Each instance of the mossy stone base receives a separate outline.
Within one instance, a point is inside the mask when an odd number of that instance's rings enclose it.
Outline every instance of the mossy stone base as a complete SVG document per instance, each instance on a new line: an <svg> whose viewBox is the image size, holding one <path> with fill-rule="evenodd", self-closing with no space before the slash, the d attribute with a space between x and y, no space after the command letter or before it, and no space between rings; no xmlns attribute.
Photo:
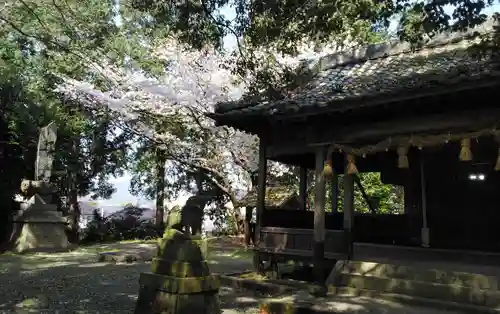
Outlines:
<svg viewBox="0 0 500 314"><path fill-rule="evenodd" d="M174 228L166 230L159 243L158 252L152 263L152 273L142 273L140 279L141 289L134 314L221 314L218 293L220 286L220 276L211 274L206 259L208 248L208 241L200 239L194 239L190 236Z"/></svg>
<svg viewBox="0 0 500 314"><path fill-rule="evenodd" d="M161 274L167 276L172 276L181 278L192 277L201 277L205 275L210 273L208 264L206 261L190 262L175 261L165 260L161 258L154 258L152 262L152 272L157 274Z"/></svg>
<svg viewBox="0 0 500 314"><path fill-rule="evenodd" d="M139 280L141 286L154 287L156 290L170 293L185 294L196 294L206 292L217 292L220 287L220 279L218 275L209 275L201 277L194 277L180 278L149 273L142 273Z"/></svg>
<svg viewBox="0 0 500 314"><path fill-rule="evenodd" d="M212 314L221 314L220 303L217 293L192 295L185 295L171 294L163 292L157 292L155 300L152 305L152 309L150 313L159 314Z"/></svg>

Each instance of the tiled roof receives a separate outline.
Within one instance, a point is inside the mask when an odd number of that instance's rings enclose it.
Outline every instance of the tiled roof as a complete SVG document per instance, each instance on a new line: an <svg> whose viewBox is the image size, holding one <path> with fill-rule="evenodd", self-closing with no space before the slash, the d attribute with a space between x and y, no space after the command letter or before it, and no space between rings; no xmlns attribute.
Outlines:
<svg viewBox="0 0 500 314"><path fill-rule="evenodd" d="M493 76L500 77L500 73L493 65L491 57L485 56L479 57L470 50L477 45L481 38L493 32L493 21L489 21L466 32L449 33L438 36L422 48L413 50L409 43L392 43L372 45L345 53L339 53L322 58L316 63L313 69L314 76L309 82L286 98L278 101L233 102L218 105L214 113L228 115L272 115L300 113L313 108L335 106L345 101L360 101L354 107L362 107L364 100L387 95L397 95L421 90L451 86L457 86Z"/></svg>

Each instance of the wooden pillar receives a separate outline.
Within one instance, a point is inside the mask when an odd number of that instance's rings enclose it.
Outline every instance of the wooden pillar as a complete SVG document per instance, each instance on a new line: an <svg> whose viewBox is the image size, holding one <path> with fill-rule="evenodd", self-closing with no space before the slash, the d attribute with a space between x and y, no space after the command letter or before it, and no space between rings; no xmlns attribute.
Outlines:
<svg viewBox="0 0 500 314"><path fill-rule="evenodd" d="M261 220L262 214L265 209L265 203L266 181L267 169L266 146L264 139L260 139L259 150L259 161L257 194L256 218L255 233L255 245L254 258L253 262L255 271L260 271L261 266L259 254L260 234Z"/></svg>
<svg viewBox="0 0 500 314"><path fill-rule="evenodd" d="M353 174L347 174L347 161L346 159L344 170L344 193L343 216L344 218L343 223L344 231L346 242L346 250L348 259L351 260L353 257L353 233L354 211L354 187L355 179Z"/></svg>
<svg viewBox="0 0 500 314"><path fill-rule="evenodd" d="M307 192L308 182L307 178L308 170L306 167L302 166L301 168L300 166L299 188L299 200L301 208L299 209L303 210L307 210Z"/></svg>
<svg viewBox="0 0 500 314"><path fill-rule="evenodd" d="M408 229L407 229L411 245L420 246L421 244L421 226L422 228L421 219L422 216L421 211L421 200L420 177L420 162L416 155L409 155L410 161L410 167L405 171L404 192L404 212L406 217Z"/></svg>
<svg viewBox="0 0 500 314"><path fill-rule="evenodd" d="M319 283L323 283L325 275L324 272L325 224L325 191L326 193L325 178L323 172L325 157L325 153L323 149L319 149L316 153L315 170L315 190L314 213L314 242L313 251L314 273L315 280Z"/></svg>
<svg viewBox="0 0 500 314"><path fill-rule="evenodd" d="M430 243L429 234L429 230L427 222L427 212L426 189L426 179L425 175L424 158L423 153L421 150L420 159L420 168L421 188L421 192L422 220L421 239L423 247L429 247L429 241Z"/></svg>

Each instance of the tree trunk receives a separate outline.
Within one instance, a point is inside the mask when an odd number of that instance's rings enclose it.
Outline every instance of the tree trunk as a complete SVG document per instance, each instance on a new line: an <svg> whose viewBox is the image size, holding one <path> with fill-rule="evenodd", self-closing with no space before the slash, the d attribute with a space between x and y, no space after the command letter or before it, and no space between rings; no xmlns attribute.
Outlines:
<svg viewBox="0 0 500 314"><path fill-rule="evenodd" d="M244 234L245 244L246 246L250 246L253 242L252 230L250 221L251 221L252 216L253 208L247 206L245 211L244 226Z"/></svg>
<svg viewBox="0 0 500 314"><path fill-rule="evenodd" d="M78 193L76 188L73 183L71 189L69 193L69 208L71 220L70 221L70 234L69 241L72 243L79 243L79 226L80 210L78 202Z"/></svg>
<svg viewBox="0 0 500 314"><path fill-rule="evenodd" d="M244 233L244 221L245 219L241 217L240 208L241 207L235 207L237 208L233 208L233 214L234 226L236 233L236 235L240 235Z"/></svg>
<svg viewBox="0 0 500 314"><path fill-rule="evenodd" d="M68 200L69 204L70 226L70 230L69 241L72 243L79 243L79 230L80 210L78 202L78 189L77 174L79 171L78 162L80 142L79 139L73 138L71 144L71 163L69 166L70 173L69 174L69 187Z"/></svg>
<svg viewBox="0 0 500 314"><path fill-rule="evenodd" d="M165 172L166 156L165 152L162 148L158 147L156 150L156 174L157 178L156 185L156 226L161 230L164 226L164 209L165 187Z"/></svg>
<svg viewBox="0 0 500 314"><path fill-rule="evenodd" d="M228 195L233 206L231 213L233 219L234 229L235 230L237 235L240 235L244 233L244 231L243 224L240 225L240 223L243 219L241 217L239 210L238 202L236 196L231 192L233 191L229 191Z"/></svg>

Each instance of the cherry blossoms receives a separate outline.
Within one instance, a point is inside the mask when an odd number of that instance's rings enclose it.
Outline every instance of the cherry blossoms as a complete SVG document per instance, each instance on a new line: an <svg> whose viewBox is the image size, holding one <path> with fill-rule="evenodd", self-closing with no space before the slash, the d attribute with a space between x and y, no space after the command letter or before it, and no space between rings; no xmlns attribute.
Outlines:
<svg viewBox="0 0 500 314"><path fill-rule="evenodd" d="M172 166L183 165L203 169L207 172L213 174L214 181L226 194L235 189L247 189L251 173L257 169L257 156L258 138L229 128L216 127L206 114L213 111L214 105L222 101L237 99L242 96L244 86L234 84L230 69L221 65L229 64L225 58L209 50L201 51L190 50L175 41L171 40L162 44L155 52L157 59L165 64L165 74L158 78L147 77L143 72L109 66L100 70L100 74L105 76L112 84L113 88L107 91L101 91L91 84L66 78L58 91L67 97L82 102L91 110L98 111L103 108L108 108L118 116L117 120L135 132L164 145ZM165 122L162 128L156 127L149 117Z"/></svg>
<svg viewBox="0 0 500 314"><path fill-rule="evenodd" d="M213 121L206 116L207 112L212 112L216 104L223 101L236 100L242 96L246 89L241 77L236 80L231 71L236 62L211 50L193 51L173 39L157 44L153 55L159 62L164 64L164 75L155 78L149 77L142 71L117 67L110 64L102 65L97 71L111 83L112 88L106 91L101 91L91 84L66 78L58 90L67 97L82 102L92 110L107 108L119 116L115 119L135 132L164 145L167 152L170 167L201 169L210 176L212 182L235 202L235 191L248 190L251 186L251 178L257 171L257 157L258 139L254 136L229 128L215 126ZM303 63L303 59L309 53L306 48L306 53L295 58L274 57L272 66L278 82L280 72L287 67L295 67ZM286 167L270 164L270 170L274 173L284 173ZM154 122L162 120L161 128ZM259 63L263 67L270 65Z"/></svg>

